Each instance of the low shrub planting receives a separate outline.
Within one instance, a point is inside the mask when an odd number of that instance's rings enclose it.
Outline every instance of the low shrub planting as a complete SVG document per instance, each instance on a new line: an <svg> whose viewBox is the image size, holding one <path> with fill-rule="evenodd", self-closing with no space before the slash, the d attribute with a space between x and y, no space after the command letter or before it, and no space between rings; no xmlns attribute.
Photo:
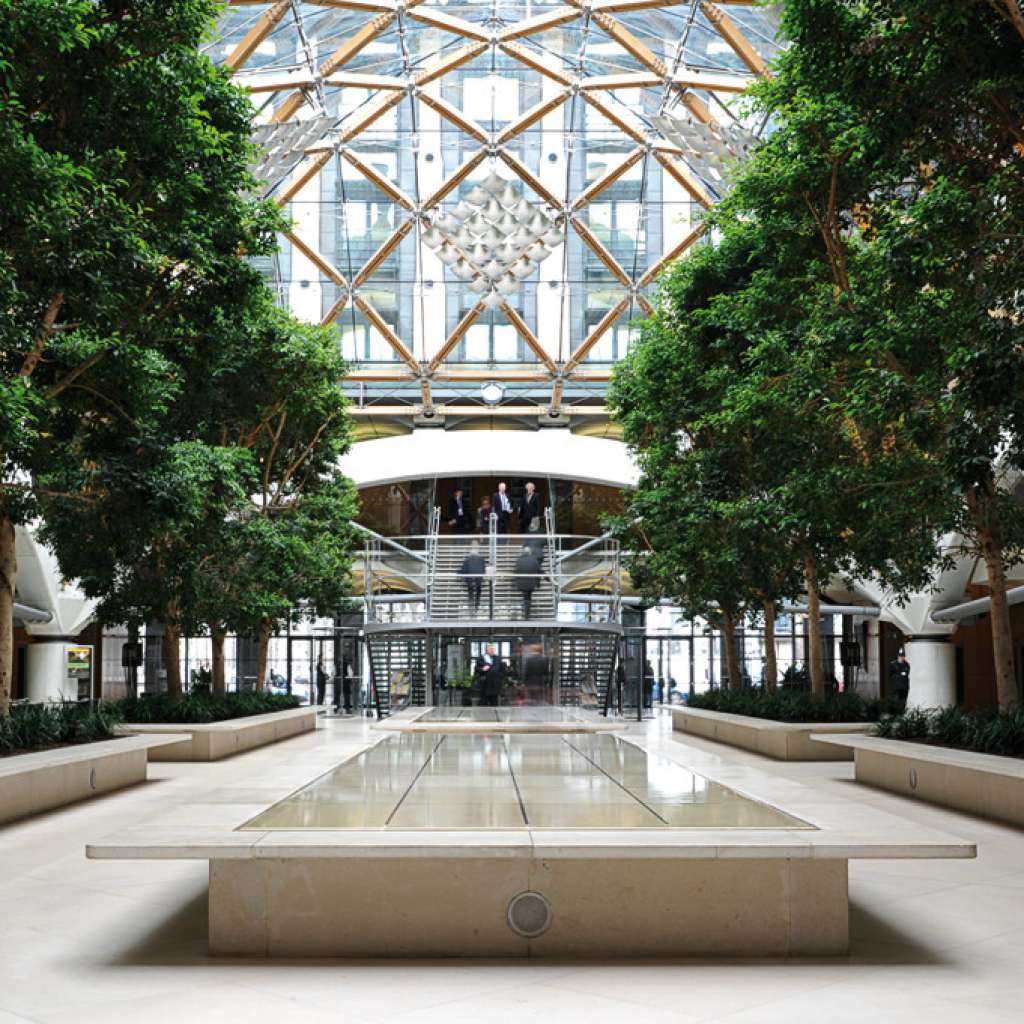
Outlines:
<svg viewBox="0 0 1024 1024"><path fill-rule="evenodd" d="M0 755L25 752L57 746L93 742L113 738L113 728L122 720L116 707L101 705L93 708L86 704L68 703L13 705L8 716L0 717Z"/></svg>
<svg viewBox="0 0 1024 1024"><path fill-rule="evenodd" d="M820 699L805 691L778 690L774 692L758 689L712 690L689 698L686 706L699 709L792 723L839 722L875 722L884 716L899 711L899 705L887 700L863 698L854 693L837 693Z"/></svg>
<svg viewBox="0 0 1024 1024"><path fill-rule="evenodd" d="M1015 757L1024 757L1024 707L1018 707L1008 712L1001 712L996 709L968 709L953 706L929 711L912 709L903 714L884 717L879 722L875 731L878 736L891 739L916 740L950 748Z"/></svg>
<svg viewBox="0 0 1024 1024"><path fill-rule="evenodd" d="M161 723L181 723L196 724L216 722L293 709L301 704L300 699L293 695L253 692L243 692L215 695L204 690L173 698L166 694L149 694L121 700L106 706L114 707L125 722L138 724Z"/></svg>

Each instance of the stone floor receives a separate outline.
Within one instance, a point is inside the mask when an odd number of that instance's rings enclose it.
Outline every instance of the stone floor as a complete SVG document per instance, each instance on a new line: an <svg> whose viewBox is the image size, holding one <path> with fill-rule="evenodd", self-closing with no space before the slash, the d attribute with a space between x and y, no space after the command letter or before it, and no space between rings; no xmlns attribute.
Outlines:
<svg viewBox="0 0 1024 1024"><path fill-rule="evenodd" d="M257 1024L262 1021L508 1024L639 1021L652 1024L704 1021L851 1024L926 1021L930 1024L1020 1021L1024 1004L1024 832L856 787L849 764L781 764L697 739L672 736L665 716L645 727L647 743L680 762L718 757L741 780L745 765L779 776L780 784L817 789L823 801L840 793L978 844L977 861L855 861L850 864L852 953L847 959L814 961L616 962L253 962L212 959L205 954L206 862L97 862L84 858L84 843L127 827L149 823L192 825L216 816L216 803L228 799L265 807L295 783L289 761L294 751L320 745L326 762L365 746L368 724L357 720L323 722L314 733L217 763L152 765L148 784L0 829L0 1022L205 1022Z"/></svg>

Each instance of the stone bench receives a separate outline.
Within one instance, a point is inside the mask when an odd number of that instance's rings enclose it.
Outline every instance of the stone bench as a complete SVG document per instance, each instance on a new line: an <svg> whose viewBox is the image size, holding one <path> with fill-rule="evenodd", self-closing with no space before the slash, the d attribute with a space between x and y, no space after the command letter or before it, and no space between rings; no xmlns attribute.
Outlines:
<svg viewBox="0 0 1024 1024"><path fill-rule="evenodd" d="M310 706L210 723L126 723L118 729L126 734L150 736L159 734L187 736L192 742L165 748L154 755L153 760L170 761L209 762L292 737L316 729L317 706Z"/></svg>
<svg viewBox="0 0 1024 1024"><path fill-rule="evenodd" d="M189 736L178 737L158 736L136 736L68 746L49 750L13 755L0 759L0 824L50 810L145 781L147 764L151 751L165 752L172 748L189 744Z"/></svg>
<svg viewBox="0 0 1024 1024"><path fill-rule="evenodd" d="M856 781L905 796L1014 825L1024 826L1024 760L1008 757L940 747L918 742L892 740L874 736L852 735L827 736L819 734L814 739L845 750L854 758Z"/></svg>
<svg viewBox="0 0 1024 1024"><path fill-rule="evenodd" d="M828 733L847 734L870 731L873 727L871 723L791 723L685 707L672 707L673 730L747 750L785 761L848 761L853 759L852 752L820 741Z"/></svg>

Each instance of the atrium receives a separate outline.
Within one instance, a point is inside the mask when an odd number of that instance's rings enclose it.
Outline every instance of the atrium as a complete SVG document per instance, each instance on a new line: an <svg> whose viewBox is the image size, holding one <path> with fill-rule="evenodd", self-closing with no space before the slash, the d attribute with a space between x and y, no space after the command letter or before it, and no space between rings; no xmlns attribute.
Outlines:
<svg viewBox="0 0 1024 1024"><path fill-rule="evenodd" d="M7 870L0 874L0 1022L237 1021L643 1021L1018 1021L1024 1001L1024 47L1020 0L98 0L0 2L0 844Z"/></svg>

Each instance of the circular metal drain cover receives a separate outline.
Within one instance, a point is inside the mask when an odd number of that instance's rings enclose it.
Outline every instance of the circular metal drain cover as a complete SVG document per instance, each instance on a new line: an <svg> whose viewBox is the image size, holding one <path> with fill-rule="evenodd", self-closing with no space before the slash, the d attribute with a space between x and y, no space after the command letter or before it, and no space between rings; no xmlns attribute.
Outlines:
<svg viewBox="0 0 1024 1024"><path fill-rule="evenodd" d="M546 897L537 892L525 891L513 897L509 902L507 914L508 923L512 931L521 937L530 938L538 937L549 929L552 919L552 908Z"/></svg>

